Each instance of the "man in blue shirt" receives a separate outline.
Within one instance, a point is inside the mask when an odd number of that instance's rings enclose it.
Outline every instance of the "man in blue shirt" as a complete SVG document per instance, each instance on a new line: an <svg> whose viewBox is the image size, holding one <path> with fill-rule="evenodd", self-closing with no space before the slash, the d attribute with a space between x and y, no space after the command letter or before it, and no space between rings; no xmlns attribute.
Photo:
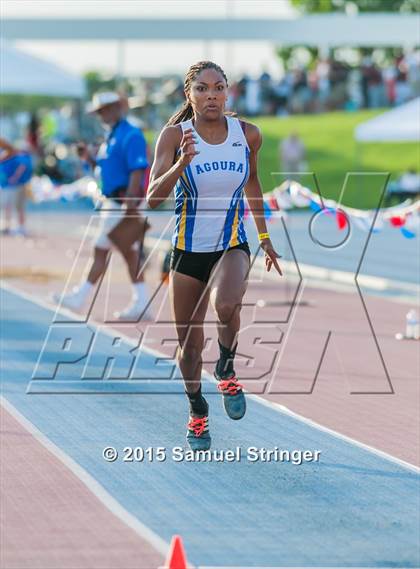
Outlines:
<svg viewBox="0 0 420 569"><path fill-rule="evenodd" d="M4 214L4 222L3 231L10 234L13 208L17 211L18 225L15 234L26 236L25 219L25 206L27 186L31 179L33 172L32 158L29 153L17 149L4 139L0 139L0 209Z"/></svg>
<svg viewBox="0 0 420 569"><path fill-rule="evenodd" d="M149 297L143 275L139 273L139 261L138 242L131 246L124 245L124 240L119 241L115 235L110 240L109 235L126 216L130 217L137 212L138 205L145 194L146 179L148 166L147 145L142 131L125 119L122 100L116 92L97 93L88 107L88 112L97 114L108 130L105 140L94 157L89 154L87 147L83 144L78 145L79 156L90 163L93 168L99 167L100 171L103 198L100 229L95 241L94 250L94 258L86 281L82 283L69 294L60 299L62 305L75 310L82 308L93 291L96 284L105 271L110 250L115 245L126 261L133 288L133 296L131 304L117 316L123 320L137 320L141 315L143 319L151 316L147 312Z"/></svg>

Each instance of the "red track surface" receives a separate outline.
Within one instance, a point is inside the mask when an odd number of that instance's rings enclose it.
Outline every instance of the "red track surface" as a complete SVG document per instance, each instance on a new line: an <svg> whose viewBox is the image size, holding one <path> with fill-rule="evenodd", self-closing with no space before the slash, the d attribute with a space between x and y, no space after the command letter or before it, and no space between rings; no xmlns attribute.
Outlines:
<svg viewBox="0 0 420 569"><path fill-rule="evenodd" d="M413 464L420 465L419 448L420 403L418 342L396 342L394 334L403 329L404 317L410 306L381 298L365 297L368 310L395 394L353 395L351 391L390 391L358 295L307 288L304 297L311 305L299 307L288 339L282 362L275 376L272 388L279 393L263 396L323 425ZM2 490L7 496L6 506L2 507L4 556L2 562L4 568L21 567L157 567L162 560L154 550L108 511L73 474L9 416L5 414L3 440L3 475ZM48 240L41 238L26 241L9 238L4 240L2 266L6 276L19 275L6 281L14 286L45 300L51 292L61 292L79 246L79 239L55 236ZM161 288L155 308L162 304L158 326L152 330L150 347L168 354L174 354L174 343L161 344L162 339L175 338L170 316L165 288ZM268 281L250 284L243 309L242 326L252 322L254 307L258 299L284 299L284 284ZM130 295L126 271L115 255L112 271L112 294L106 317L111 317L113 311L124 306ZM311 394L284 394L284 391L309 391L313 378L313 364L319 357L326 334L331 329L333 334L317 381ZM209 337L213 339L204 355L207 362L215 361L216 356L214 318L209 308ZM285 319L287 307L274 307L262 311L259 315L273 322ZM146 324L114 326L134 339L138 339ZM78 282L91 250L86 247L76 268L73 282ZM93 311L94 319L104 320L104 301L100 293ZM156 287L159 267L156 262L146 277L152 287ZM250 329L242 335L240 346L252 346L254 331ZM266 362L265 357L257 357L253 372L263 371ZM30 277L31 266L42 278ZM280 324L278 328L287 333L288 325ZM261 381L253 384L260 390ZM213 371L210 362L206 369Z"/></svg>
<svg viewBox="0 0 420 569"><path fill-rule="evenodd" d="M1 475L1 511L2 543L1 567L5 569L23 568L38 569L101 569L105 568L149 569L161 565L163 560L160 554L134 531L128 527L106 508L68 468L39 442L6 411L2 407L1 436Z"/></svg>
<svg viewBox="0 0 420 569"><path fill-rule="evenodd" d="M404 330L405 315L411 305L365 295L367 308L395 394L352 395L350 391L389 391L389 385L358 295L306 288L302 300L309 301L310 305L301 307L297 311L280 367L276 373L272 391L283 393L266 397L326 426L416 465L420 465L419 445L420 405L420 358L418 341L395 341L395 333ZM4 239L3 254L3 270L8 274L25 272L28 277L6 279L9 283L44 300L53 292L61 292L72 267L81 240L55 236L49 240L41 238L30 240ZM130 298L130 288L125 268L117 254L113 257L112 272L112 293L106 313L104 293L100 292L93 308L93 316L98 322L113 318L113 311L124 307ZM158 321L151 334L149 347L173 356L175 348L175 334L171 318L166 287L162 287L152 307ZM251 282L245 297L242 318L243 329L252 321L256 301L262 297L268 300L285 299L284 281ZM333 332L317 381L311 394L286 395L285 391L309 391L328 330ZM207 332L212 341L204 355L204 361L214 361L217 353L214 317L209 307ZM274 323L285 319L288 307L271 307L259 311L259 317ZM138 339L149 323L129 324L120 327L121 331L134 339ZM90 246L85 246L73 276L74 283L79 282L83 269L89 260ZM240 344L247 355L252 355L253 329L243 334ZM158 287L159 265L155 262L146 276L151 289ZM265 367L266 361L259 351L255 361L255 375ZM246 386L261 391L261 382L255 382ZM279 323L278 328L287 333L289 325ZM30 278L30 267L42 278ZM162 339L173 341L162 345ZM212 373L212 364L208 364L207 369ZM238 363L238 372L245 369Z"/></svg>

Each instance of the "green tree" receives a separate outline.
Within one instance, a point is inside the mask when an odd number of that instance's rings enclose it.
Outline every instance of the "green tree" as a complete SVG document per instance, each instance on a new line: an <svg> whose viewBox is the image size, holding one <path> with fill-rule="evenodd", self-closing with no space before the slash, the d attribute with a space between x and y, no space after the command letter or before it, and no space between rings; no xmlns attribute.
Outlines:
<svg viewBox="0 0 420 569"><path fill-rule="evenodd" d="M87 90L88 96L91 97L95 93L99 91L115 91L117 84L116 77L104 77L100 72L94 71L89 71L84 74L84 78Z"/></svg>
<svg viewBox="0 0 420 569"><path fill-rule="evenodd" d="M315 13L338 12L344 12L347 5L351 5L356 6L359 12L395 12L416 13L420 13L420 4L419 0L291 0L293 6L303 13Z"/></svg>
<svg viewBox="0 0 420 569"><path fill-rule="evenodd" d="M276 53L279 58L282 62L285 69L289 69L292 63L296 58L296 54L297 50L306 50L308 57L308 68L311 69L314 67L314 63L317 59L319 55L319 51L317 47L300 45L298 46L280 46L276 48Z"/></svg>
<svg viewBox="0 0 420 569"><path fill-rule="evenodd" d="M9 94L5 95L0 95L0 114L13 114L24 110L30 112L34 112L39 111L40 108L56 108L74 99L67 97L53 97L41 95L36 95Z"/></svg>

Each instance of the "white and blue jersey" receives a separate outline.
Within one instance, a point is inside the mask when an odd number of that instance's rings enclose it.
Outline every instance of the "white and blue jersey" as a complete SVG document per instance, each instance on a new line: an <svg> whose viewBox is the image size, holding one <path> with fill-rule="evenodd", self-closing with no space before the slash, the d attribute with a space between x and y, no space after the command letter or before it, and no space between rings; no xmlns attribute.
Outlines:
<svg viewBox="0 0 420 569"><path fill-rule="evenodd" d="M124 189L128 187L130 176L132 171L140 169L144 169L148 168L147 148L144 136L140 129L125 119L121 119L110 132L106 140L101 146L96 157L96 161L101 170L102 192L105 196L109 196L117 190Z"/></svg>
<svg viewBox="0 0 420 569"><path fill-rule="evenodd" d="M184 251L201 252L211 252L224 250L247 241L244 225L244 203L243 192L249 176L249 148L239 120L233 117L226 116L228 132L226 140L220 144L210 144L203 140L194 129L191 120L180 123L183 131L192 128L198 142L194 148L200 152L185 169L175 187L175 205L176 224L172 242L175 247Z"/></svg>

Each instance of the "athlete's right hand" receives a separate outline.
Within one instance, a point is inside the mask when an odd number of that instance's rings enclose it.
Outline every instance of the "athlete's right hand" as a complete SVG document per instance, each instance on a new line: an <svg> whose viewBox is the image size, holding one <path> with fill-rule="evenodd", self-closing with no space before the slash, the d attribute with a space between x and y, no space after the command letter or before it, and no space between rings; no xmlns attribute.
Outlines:
<svg viewBox="0 0 420 569"><path fill-rule="evenodd" d="M199 151L196 151L195 146L197 139L193 131L190 127L189 129L185 130L182 137L180 145L181 154L179 160L180 165L184 168L190 164L193 159L195 155L199 154Z"/></svg>

